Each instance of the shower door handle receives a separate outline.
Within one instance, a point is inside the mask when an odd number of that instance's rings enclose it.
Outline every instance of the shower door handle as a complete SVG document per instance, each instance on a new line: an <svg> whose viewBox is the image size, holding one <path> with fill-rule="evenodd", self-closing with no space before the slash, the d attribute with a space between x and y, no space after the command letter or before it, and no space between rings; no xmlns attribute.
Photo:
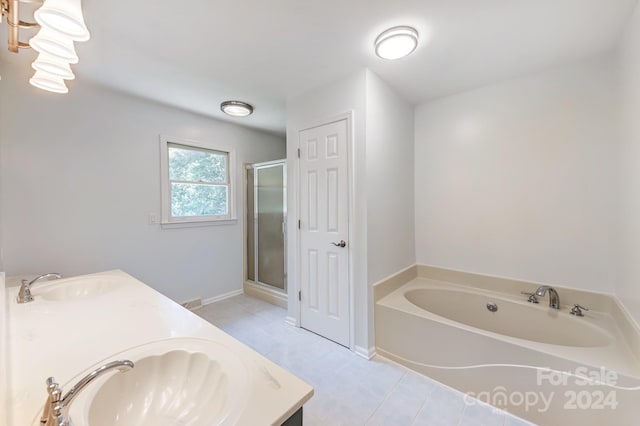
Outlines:
<svg viewBox="0 0 640 426"><path fill-rule="evenodd" d="M334 246L343 248L346 247L346 242L343 240L342 240L338 243L334 242L330 243L334 245Z"/></svg>

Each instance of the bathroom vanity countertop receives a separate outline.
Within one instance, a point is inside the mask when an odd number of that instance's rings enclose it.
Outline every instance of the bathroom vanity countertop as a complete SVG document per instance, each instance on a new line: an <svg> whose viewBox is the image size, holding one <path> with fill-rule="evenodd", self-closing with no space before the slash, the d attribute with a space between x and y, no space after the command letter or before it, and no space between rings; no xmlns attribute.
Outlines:
<svg viewBox="0 0 640 426"><path fill-rule="evenodd" d="M117 270L84 276L105 278L118 281L119 285L97 296L83 296L69 297L64 300L47 300L41 295L54 286L60 288L72 280L81 280L83 276L37 284L32 290L35 302L16 304L17 287L7 287L3 309L6 321L7 345L2 347L4 357L8 360L9 374L2 379L7 386L6 390L8 405L5 418L0 418L0 425L33 425L37 421L46 398L45 379L53 375L64 391L68 390L80 377L119 353L143 344L179 337L193 337L215 341L231 349L242 361L248 373L250 384L246 396L245 407L236 425L279 425L296 412L313 394L312 387L196 315L126 273Z"/></svg>

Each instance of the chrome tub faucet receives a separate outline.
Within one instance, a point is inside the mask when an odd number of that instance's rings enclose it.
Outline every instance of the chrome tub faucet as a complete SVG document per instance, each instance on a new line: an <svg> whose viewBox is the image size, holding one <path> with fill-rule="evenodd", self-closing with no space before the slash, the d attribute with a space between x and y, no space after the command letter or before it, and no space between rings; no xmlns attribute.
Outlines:
<svg viewBox="0 0 640 426"><path fill-rule="evenodd" d="M87 375L68 391L64 397L58 383L55 383L54 377L49 377L46 382L48 395L40 422L40 426L69 426L72 424L69 417L69 409L71 404L74 400L85 387L97 378L110 371L116 369L123 373L134 367L134 363L128 360L121 360L108 363L98 368Z"/></svg>
<svg viewBox="0 0 640 426"><path fill-rule="evenodd" d="M582 311L589 311L589 309L578 304L574 304L573 308L571 309L570 314L580 317L584 317L584 315Z"/></svg>
<svg viewBox="0 0 640 426"><path fill-rule="evenodd" d="M558 294L556 290L549 286L541 286L536 290L535 295L539 297L543 297L549 291L549 307L556 309L560 309L560 299Z"/></svg>
<svg viewBox="0 0 640 426"><path fill-rule="evenodd" d="M58 279L62 278L62 275L58 273L48 273L39 276L30 281L26 280L22 280L18 295L16 299L18 304L26 303L30 302L34 300L31 294L31 286L36 282L42 279Z"/></svg>
<svg viewBox="0 0 640 426"><path fill-rule="evenodd" d="M521 294L528 296L528 300L527 300L529 303L538 304L539 302L535 293L533 293L522 291Z"/></svg>

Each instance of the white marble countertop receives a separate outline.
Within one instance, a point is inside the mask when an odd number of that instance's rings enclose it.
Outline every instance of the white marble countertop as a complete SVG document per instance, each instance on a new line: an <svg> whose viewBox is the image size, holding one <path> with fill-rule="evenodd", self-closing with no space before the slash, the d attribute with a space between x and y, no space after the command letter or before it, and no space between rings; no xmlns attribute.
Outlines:
<svg viewBox="0 0 640 426"><path fill-rule="evenodd" d="M246 396L246 407L237 421L238 425L259 425L280 424L298 410L314 393L310 386L201 318L122 271L109 271L84 277L98 277L119 282L98 296L71 295L63 300L52 300L45 297L50 290L84 278L76 277L36 284L31 291L36 301L24 304L15 303L18 287L7 287L3 308L6 345L1 346L3 352L0 363L5 359L9 372L3 377L7 403L5 419L0 418L0 424L12 425L32 425L38 417L46 398L45 379L51 375L67 390L81 376L119 353L142 344L178 337L195 337L215 341L231 349L239 356L246 367L250 381Z"/></svg>

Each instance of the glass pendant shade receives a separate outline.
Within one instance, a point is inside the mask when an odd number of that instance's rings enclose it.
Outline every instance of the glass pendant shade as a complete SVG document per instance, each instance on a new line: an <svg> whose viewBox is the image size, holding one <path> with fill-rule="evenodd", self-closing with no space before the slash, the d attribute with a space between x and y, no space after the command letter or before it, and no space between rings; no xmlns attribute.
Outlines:
<svg viewBox="0 0 640 426"><path fill-rule="evenodd" d="M60 60L73 64L78 63L78 59L73 42L70 38L66 37L55 31L42 27L37 35L30 40L29 43L32 48L40 53L44 53L59 59Z"/></svg>
<svg viewBox="0 0 640 426"><path fill-rule="evenodd" d="M41 53L33 63L32 68L37 71L42 71L60 78L67 80L71 80L75 78L75 76L71 69L69 63L48 55Z"/></svg>
<svg viewBox="0 0 640 426"><path fill-rule="evenodd" d="M40 24L42 28L47 28L57 32L75 41L86 41L90 39L90 34L85 24L81 7L81 0L46 0L42 6L34 14L35 20Z"/></svg>
<svg viewBox="0 0 640 426"><path fill-rule="evenodd" d="M50 92L59 93L68 93L68 89L65 84L63 79L54 75L41 71L36 71L34 75L30 80L30 84L36 87Z"/></svg>

